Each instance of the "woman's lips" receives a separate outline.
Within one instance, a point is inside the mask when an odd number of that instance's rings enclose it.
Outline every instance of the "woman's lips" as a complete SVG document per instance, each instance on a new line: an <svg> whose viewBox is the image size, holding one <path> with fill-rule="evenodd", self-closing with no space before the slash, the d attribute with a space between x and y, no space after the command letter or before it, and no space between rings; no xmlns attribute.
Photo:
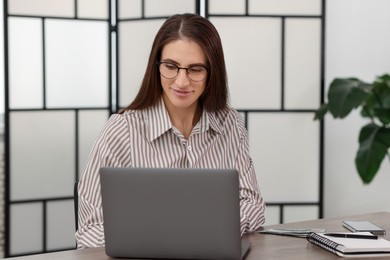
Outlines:
<svg viewBox="0 0 390 260"><path fill-rule="evenodd" d="M191 95L190 94L191 92L190 91L186 91L174 89L173 90L175 94L175 95L184 97L185 96Z"/></svg>

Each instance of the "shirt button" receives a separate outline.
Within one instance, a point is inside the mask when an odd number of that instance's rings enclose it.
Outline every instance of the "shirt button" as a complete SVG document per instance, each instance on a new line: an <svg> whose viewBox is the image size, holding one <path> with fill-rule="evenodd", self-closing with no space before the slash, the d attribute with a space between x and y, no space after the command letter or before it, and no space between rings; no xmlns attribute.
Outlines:
<svg viewBox="0 0 390 260"><path fill-rule="evenodd" d="M192 150L192 146L189 145L187 148L189 152L190 151Z"/></svg>

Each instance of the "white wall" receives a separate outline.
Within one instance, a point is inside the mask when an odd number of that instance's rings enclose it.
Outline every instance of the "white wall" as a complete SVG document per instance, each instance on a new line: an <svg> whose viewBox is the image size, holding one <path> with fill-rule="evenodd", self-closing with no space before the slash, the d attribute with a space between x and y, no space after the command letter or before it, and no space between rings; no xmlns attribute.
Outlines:
<svg viewBox="0 0 390 260"><path fill-rule="evenodd" d="M386 0L326 0L326 48L325 73L326 87L336 77L348 77L355 76L365 81L371 82L376 76L386 73L390 73L390 1ZM361 127L367 123L356 111L345 120L335 120L329 116L325 122L325 204L324 211L325 217L330 217L377 211L390 210L390 161L388 157L383 161L380 170L369 186L363 184L355 169L354 160L358 147L358 135Z"/></svg>

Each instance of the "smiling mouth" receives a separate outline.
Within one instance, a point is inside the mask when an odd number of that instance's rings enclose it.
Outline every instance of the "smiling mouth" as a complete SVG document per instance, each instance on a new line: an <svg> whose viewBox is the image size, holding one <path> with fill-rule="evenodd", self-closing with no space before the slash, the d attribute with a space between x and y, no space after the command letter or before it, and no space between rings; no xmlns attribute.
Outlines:
<svg viewBox="0 0 390 260"><path fill-rule="evenodd" d="M192 92L190 91L184 91L173 89L175 90L173 90L176 95L179 96L187 96Z"/></svg>

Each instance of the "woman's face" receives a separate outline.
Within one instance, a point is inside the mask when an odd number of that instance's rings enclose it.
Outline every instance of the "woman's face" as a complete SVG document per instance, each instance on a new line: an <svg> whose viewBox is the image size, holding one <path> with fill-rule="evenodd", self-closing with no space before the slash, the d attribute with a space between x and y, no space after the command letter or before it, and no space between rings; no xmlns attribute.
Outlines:
<svg viewBox="0 0 390 260"><path fill-rule="evenodd" d="M205 90L207 78L207 71L202 71L201 69L206 67L206 58L205 54L201 48L196 42L189 40L183 40L181 39L170 42L163 47L160 62L164 63L160 66L160 75L163 92L163 98L168 109L177 109L194 110L197 106L199 98ZM190 78L187 74L187 71L183 69L179 69L177 76L168 78L161 75L165 71L169 71L166 73L173 73L178 70L174 65L181 68L187 68L191 67ZM189 78L199 79L200 73L206 73L205 78L199 81L192 80Z"/></svg>

